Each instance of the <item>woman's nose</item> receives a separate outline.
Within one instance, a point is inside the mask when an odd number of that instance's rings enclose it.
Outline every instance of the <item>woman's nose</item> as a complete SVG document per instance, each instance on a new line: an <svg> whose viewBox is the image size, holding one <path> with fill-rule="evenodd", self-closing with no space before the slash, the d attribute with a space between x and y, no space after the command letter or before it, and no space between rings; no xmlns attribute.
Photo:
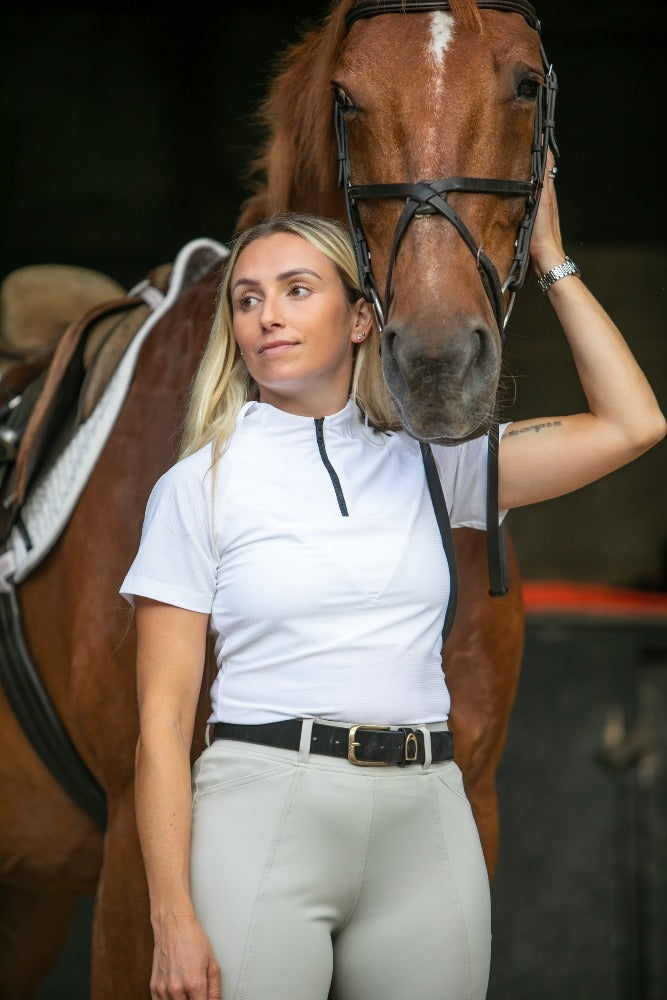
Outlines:
<svg viewBox="0 0 667 1000"><path fill-rule="evenodd" d="M262 327L269 328L276 325L282 325L283 321L283 312L281 306L279 295L266 294L263 300L260 315L260 322Z"/></svg>

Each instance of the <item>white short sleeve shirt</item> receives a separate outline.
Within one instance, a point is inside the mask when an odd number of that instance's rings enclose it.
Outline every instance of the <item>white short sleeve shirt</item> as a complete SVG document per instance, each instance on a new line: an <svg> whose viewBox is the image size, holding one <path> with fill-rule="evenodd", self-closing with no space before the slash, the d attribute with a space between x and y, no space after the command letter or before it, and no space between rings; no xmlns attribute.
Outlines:
<svg viewBox="0 0 667 1000"><path fill-rule="evenodd" d="M450 589L450 576L425 477L419 444L404 433L379 434L364 425L351 400L341 412L318 420L289 414L263 403L249 402L240 411L234 435L213 476L210 445L175 464L156 484L148 501L139 549L119 592L130 602L136 594L209 615L218 669L211 691L211 721L262 723L290 717L313 717L369 724L414 724L446 720L451 705L441 665L442 627ZM486 529L487 435L456 447L432 446L453 526Z"/></svg>

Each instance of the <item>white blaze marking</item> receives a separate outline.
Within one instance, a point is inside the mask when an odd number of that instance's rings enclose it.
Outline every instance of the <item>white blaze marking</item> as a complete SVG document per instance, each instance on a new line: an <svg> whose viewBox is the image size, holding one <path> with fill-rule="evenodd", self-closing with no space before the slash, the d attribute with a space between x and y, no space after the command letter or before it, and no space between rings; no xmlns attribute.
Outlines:
<svg viewBox="0 0 667 1000"><path fill-rule="evenodd" d="M422 177L434 176L434 171L438 162L438 151L442 136L443 111L440 106L443 100L443 86L445 55L453 35L454 21L452 15L441 11L431 12L431 31L425 61L431 79L426 79L426 92L425 97L432 123L424 130L424 145L421 151L423 172ZM431 272L435 281L440 269L440 264L437 255L428 260L422 260L421 265L425 274Z"/></svg>
<svg viewBox="0 0 667 1000"><path fill-rule="evenodd" d="M444 66L444 57L451 38L454 21L452 15L441 11L431 13L430 54L437 78L435 82L439 90L441 86L441 78Z"/></svg>
<svg viewBox="0 0 667 1000"><path fill-rule="evenodd" d="M427 93L426 98L434 120L433 124L428 130L427 147L424 152L428 155L434 153L439 130L434 123L440 121L437 109L443 98L443 82L445 54L452 38L454 23L452 15L441 11L431 12L431 22L430 37L425 61L430 73L430 80L426 81Z"/></svg>

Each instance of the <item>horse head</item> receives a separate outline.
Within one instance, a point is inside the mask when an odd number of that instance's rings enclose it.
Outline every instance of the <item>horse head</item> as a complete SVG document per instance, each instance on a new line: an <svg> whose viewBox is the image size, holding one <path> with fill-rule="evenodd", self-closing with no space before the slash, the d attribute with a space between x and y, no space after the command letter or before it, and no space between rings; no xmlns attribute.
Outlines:
<svg viewBox="0 0 667 1000"><path fill-rule="evenodd" d="M347 217L355 242L360 275L379 324L384 377L406 428L417 439L451 444L484 434L494 419L505 329L514 295L526 273L530 232L539 199L548 144L553 144L553 105L556 81L545 60L535 12L525 0L450 0L345 0L332 6L325 31L311 32L287 53L262 112L270 130L269 144L253 167L263 170L272 182L247 202L238 224L242 225L270 211L291 208ZM319 161L317 150L328 150L328 161ZM280 157L290 169L277 170Z"/></svg>

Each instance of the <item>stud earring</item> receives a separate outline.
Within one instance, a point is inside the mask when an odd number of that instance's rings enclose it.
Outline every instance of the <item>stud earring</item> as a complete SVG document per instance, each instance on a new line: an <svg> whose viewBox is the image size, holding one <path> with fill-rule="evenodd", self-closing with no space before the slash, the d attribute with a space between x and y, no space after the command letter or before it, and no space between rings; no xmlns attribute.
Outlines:
<svg viewBox="0 0 667 1000"><path fill-rule="evenodd" d="M357 340L360 341L364 339L365 335L365 331L360 331L357 335Z"/></svg>

